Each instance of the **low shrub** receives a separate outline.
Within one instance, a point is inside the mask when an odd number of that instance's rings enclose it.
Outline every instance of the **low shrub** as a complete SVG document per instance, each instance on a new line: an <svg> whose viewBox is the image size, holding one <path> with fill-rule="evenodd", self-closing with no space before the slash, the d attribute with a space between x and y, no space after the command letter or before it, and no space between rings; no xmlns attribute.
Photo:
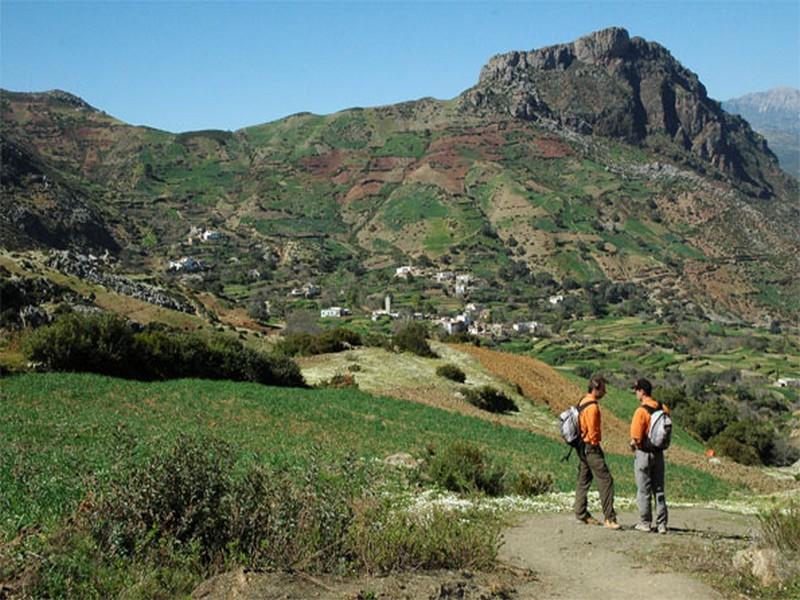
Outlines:
<svg viewBox="0 0 800 600"><path fill-rule="evenodd" d="M574 372L577 376L588 380L594 375L597 370L594 365L586 364L580 364L575 367Z"/></svg>
<svg viewBox="0 0 800 600"><path fill-rule="evenodd" d="M508 491L520 496L531 497L552 492L554 489L554 479L552 473L532 471L519 471L513 476L507 486Z"/></svg>
<svg viewBox="0 0 800 600"><path fill-rule="evenodd" d="M723 431L711 439L709 443L714 449L740 463L747 465L770 464L774 463L775 447L775 434L770 424L751 419L740 419L728 424Z"/></svg>
<svg viewBox="0 0 800 600"><path fill-rule="evenodd" d="M469 388L464 390L465 399L471 404L482 410L494 413L518 412L518 408L512 399L507 396L501 391L489 386L483 386L477 389Z"/></svg>
<svg viewBox="0 0 800 600"><path fill-rule="evenodd" d="M766 546L782 552L800 556L800 502L790 502L786 509L777 508L766 512L759 515L762 543Z"/></svg>
<svg viewBox="0 0 800 600"><path fill-rule="evenodd" d="M424 473L432 482L447 490L459 493L473 493L480 492L490 496L501 496L505 490L503 481L506 474L504 469L494 464L481 449L471 443L458 441L453 443L439 453L433 448L428 449L428 457L425 463Z"/></svg>
<svg viewBox="0 0 800 600"><path fill-rule="evenodd" d="M328 380L320 381L320 387L337 388L352 388L357 389L358 387L354 376L350 373L336 373Z"/></svg>
<svg viewBox="0 0 800 600"><path fill-rule="evenodd" d="M130 361L134 344L133 332L124 320L116 315L108 314L85 316L77 314L66 314L57 319L53 324L36 329L27 335L23 344L23 350L29 360L44 364L47 368L58 371L85 371L114 376L128 376L131 366Z"/></svg>
<svg viewBox="0 0 800 600"><path fill-rule="evenodd" d="M389 500L373 500L358 506L348 537L348 545L359 568L370 573L387 573L393 571L427 569L488 569L494 564L501 541L501 522L496 518L473 510L461 512L454 518L452 511L434 507L414 512L393 506Z"/></svg>
<svg viewBox="0 0 800 600"><path fill-rule="evenodd" d="M127 322L114 314L82 315L75 313L63 315L54 323L31 332L24 341L23 349L29 360L42 363L50 370L89 372L148 381L190 377L255 382L270 385L305 386L299 366L286 356L264 354L243 346L239 340L219 335L203 336L197 333L171 331L161 326L152 326L136 333Z"/></svg>
<svg viewBox="0 0 800 600"><path fill-rule="evenodd" d="M185 546L195 545L200 548L204 561L210 561L222 551L230 541L228 530L228 498L234 489L231 474L234 464L234 456L228 444L214 440L203 440L180 437L167 453L153 457L142 467L134 469L127 477L114 483L97 507L91 520L93 534L104 549L112 555L128 557L147 555L159 547L163 540L176 542Z"/></svg>
<svg viewBox="0 0 800 600"><path fill-rule="evenodd" d="M334 328L315 335L307 333L299 333L288 335L281 341L278 347L279 352L288 356L307 356L320 354L340 352L356 346L362 345L362 340L360 334L345 328Z"/></svg>
<svg viewBox="0 0 800 600"><path fill-rule="evenodd" d="M187 597L200 581L236 566L260 570L295 570L313 573L382 572L412 568L488 568L496 558L501 526L496 517L473 510L458 513L458 518L443 509L418 512L398 504L380 491L380 483L369 464L346 458L334 464L318 461L319 449L313 449L300 468L282 468L240 463L240 453L221 440L179 437L171 447L141 464L121 467L107 489L90 491L75 513L55 533L29 535L10 572L1 562L3 577L19 584L24 597L120 597L158 599ZM489 477L496 484L503 476L499 471Z"/></svg>
<svg viewBox="0 0 800 600"><path fill-rule="evenodd" d="M460 368L450 363L439 366L436 370L437 375L456 382L459 383L464 383L466 380L466 375Z"/></svg>
<svg viewBox="0 0 800 600"><path fill-rule="evenodd" d="M404 352L408 352L422 357L431 358L437 358L438 356L431 348L427 339L428 333L427 328L424 323L417 321L411 321L400 327L393 337L393 342L399 351Z"/></svg>
<svg viewBox="0 0 800 600"><path fill-rule="evenodd" d="M440 335L439 340L444 343L469 344L479 347L481 346L482 342L481 338L472 334L465 332L457 332L452 334Z"/></svg>

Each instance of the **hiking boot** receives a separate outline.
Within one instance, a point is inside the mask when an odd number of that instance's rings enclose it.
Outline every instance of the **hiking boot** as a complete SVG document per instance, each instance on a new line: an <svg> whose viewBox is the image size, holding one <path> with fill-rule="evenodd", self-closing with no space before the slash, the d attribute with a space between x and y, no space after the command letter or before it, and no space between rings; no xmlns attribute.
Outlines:
<svg viewBox="0 0 800 600"><path fill-rule="evenodd" d="M638 522L633 528L637 531L650 533L651 531L651 527L649 524L642 522Z"/></svg>
<svg viewBox="0 0 800 600"><path fill-rule="evenodd" d="M609 519L605 519L604 523L604 527L609 529L616 530L620 529L621 527L619 523L615 520Z"/></svg>
<svg viewBox="0 0 800 600"><path fill-rule="evenodd" d="M600 525L600 521L599 521L589 514L588 516L581 518L578 519L579 522L584 524L591 525Z"/></svg>
<svg viewBox="0 0 800 600"><path fill-rule="evenodd" d="M667 534L667 532L668 530L666 525L664 524L659 524L657 530L658 534Z"/></svg>

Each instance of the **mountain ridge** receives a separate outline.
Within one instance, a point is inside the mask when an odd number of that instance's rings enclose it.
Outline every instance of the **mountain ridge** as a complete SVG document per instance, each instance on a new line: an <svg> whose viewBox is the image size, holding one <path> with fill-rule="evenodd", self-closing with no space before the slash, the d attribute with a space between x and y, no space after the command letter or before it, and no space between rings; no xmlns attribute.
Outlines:
<svg viewBox="0 0 800 600"><path fill-rule="evenodd" d="M796 308L770 291L787 266L798 262L797 183L783 174L761 138L737 117L714 119L719 105L705 96L705 88L662 47L614 28L526 55L510 53L491 58L477 84L452 100L423 99L378 107L352 109L328 115L302 113L235 131L204 130L177 134L125 124L62 92L33 95L2 92L3 200L15 206L0 217L2 243L10 248L59 247L110 249L130 268L164 273L169 261L191 253L210 265L199 285L245 286L247 298L265 285L284 290L311 278L352 287L348 273L365 272L377 282L392 267L417 260L471 271L488 285L483 294L514 272L524 279L541 272L581 282L631 281L662 273L661 298L687 306L712 300L722 310L752 317ZM662 94L650 102L643 90L661 90L665 81L697 96L679 105L690 118L684 131L696 134L688 147L674 125L659 130L668 113L646 110L635 120L626 113L637 102L645 108L672 96ZM78 198L94 226L62 231L59 214L72 214ZM220 229L227 243L208 246L186 238L191 228ZM627 79L638 68L649 84L634 90ZM270 282L246 280L240 272L269 272ZM656 63L628 65L634 50ZM553 68L532 71L529 64L549 59ZM6 164L5 155L14 150L21 158ZM683 78L677 83L665 78L672 70ZM779 284L790 295L795 282ZM600 88L585 84L594 77Z"/></svg>
<svg viewBox="0 0 800 600"><path fill-rule="evenodd" d="M749 122L751 126L765 137L778 158L782 167L796 178L800 178L800 90L785 86L761 92L755 92L725 101L722 105L726 111L739 114Z"/></svg>

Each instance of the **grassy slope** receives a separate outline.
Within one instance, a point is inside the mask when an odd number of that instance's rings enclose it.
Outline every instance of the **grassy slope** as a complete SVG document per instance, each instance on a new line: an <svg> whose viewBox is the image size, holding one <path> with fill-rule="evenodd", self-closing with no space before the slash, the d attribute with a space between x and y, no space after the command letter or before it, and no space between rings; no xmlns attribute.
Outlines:
<svg viewBox="0 0 800 600"><path fill-rule="evenodd" d="M350 453L365 457L382 457L398 451L420 451L428 442L440 445L464 438L485 447L509 465L553 472L558 490L569 491L574 484L575 459L568 465L559 462L565 447L557 441L528 432L493 424L481 419L450 413L413 403L346 390L298 390L222 382L186 380L149 384L85 374L30 374L2 380L0 487L3 506L1 528L7 535L24 525L49 523L75 506L86 492L88 481L97 480L101 485L113 474L119 456L130 454L140 459L167 445L179 433L211 435L227 440L240 449L242 459L287 464L302 461L302 456L316 446L324 455L339 456ZM699 499L724 497L733 489L729 483L687 467L672 466L672 496ZM617 480L618 493L630 495L634 492L629 457L609 455L609 462Z"/></svg>

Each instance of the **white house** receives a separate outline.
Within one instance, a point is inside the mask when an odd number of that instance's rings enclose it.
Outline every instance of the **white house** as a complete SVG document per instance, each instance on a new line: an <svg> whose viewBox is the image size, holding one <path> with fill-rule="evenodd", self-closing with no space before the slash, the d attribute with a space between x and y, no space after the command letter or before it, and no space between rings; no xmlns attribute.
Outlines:
<svg viewBox="0 0 800 600"><path fill-rule="evenodd" d="M439 321L440 324L450 336L456 333L463 332L467 330L467 323L463 320L462 315L460 315L454 318L444 318Z"/></svg>
<svg viewBox="0 0 800 600"><path fill-rule="evenodd" d="M435 280L439 283L444 283L453 280L455 277L455 273L452 271L440 271L435 274Z"/></svg>
<svg viewBox="0 0 800 600"><path fill-rule="evenodd" d="M201 235L201 239L204 241L213 241L217 240L222 239L223 235L221 232L212 230L205 230Z"/></svg>
<svg viewBox="0 0 800 600"><path fill-rule="evenodd" d="M405 265L397 268L396 269L395 277L407 279L410 276L419 276L420 272L418 268L410 265Z"/></svg>
<svg viewBox="0 0 800 600"><path fill-rule="evenodd" d="M800 387L800 379L792 378L780 378L775 382L775 386L784 388L789 387Z"/></svg>
<svg viewBox="0 0 800 600"><path fill-rule="evenodd" d="M554 306L559 304L564 301L564 297L561 293L557 295L549 296L548 301L549 303Z"/></svg>
<svg viewBox="0 0 800 600"><path fill-rule="evenodd" d="M346 308L334 306L320 311L320 318L338 318L349 315L350 311Z"/></svg>
<svg viewBox="0 0 800 600"><path fill-rule="evenodd" d="M289 295L293 297L297 297L314 298L320 294L320 288L312 283L309 283L299 288L294 288L291 290Z"/></svg>
<svg viewBox="0 0 800 600"><path fill-rule="evenodd" d="M515 333L522 334L530 333L535 335L543 329L543 325L536 321L532 321L528 322L513 323L512 329Z"/></svg>
<svg viewBox="0 0 800 600"><path fill-rule="evenodd" d="M191 257L183 257L177 260L169 262L168 270L173 271L194 272L202 270L202 264L197 260Z"/></svg>

